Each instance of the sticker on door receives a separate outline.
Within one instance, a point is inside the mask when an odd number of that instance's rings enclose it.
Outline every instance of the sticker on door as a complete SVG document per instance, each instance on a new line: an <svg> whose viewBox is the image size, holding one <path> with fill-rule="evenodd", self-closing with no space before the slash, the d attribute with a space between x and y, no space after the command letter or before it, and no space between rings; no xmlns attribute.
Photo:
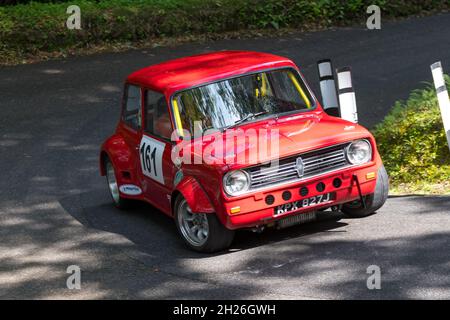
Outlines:
<svg viewBox="0 0 450 320"><path fill-rule="evenodd" d="M144 175L164 185L164 179L163 175L162 162L163 152L164 154L165 143L144 135L141 140L139 149L140 157L141 168Z"/></svg>

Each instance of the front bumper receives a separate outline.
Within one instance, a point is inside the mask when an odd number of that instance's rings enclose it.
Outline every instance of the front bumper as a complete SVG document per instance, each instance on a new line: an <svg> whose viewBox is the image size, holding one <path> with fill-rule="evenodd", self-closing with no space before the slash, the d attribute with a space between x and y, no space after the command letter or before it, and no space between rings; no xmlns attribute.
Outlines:
<svg viewBox="0 0 450 320"><path fill-rule="evenodd" d="M353 201L359 199L359 192L355 181L352 175L356 175L360 184L362 196L374 193L376 185L378 164L372 163L362 167L345 169L296 183L287 185L283 187L278 187L249 195L232 201L228 201L224 203L224 208L226 219L226 227L230 229L235 229L252 227L270 224L281 218L294 214L312 211L337 205ZM335 196L333 200L313 206L307 207L278 216L274 214L277 206L327 193L334 193ZM270 204L266 203L266 196L273 196L274 202ZM325 190L318 191L316 186L322 182L325 186ZM283 192L286 195L287 190L292 196L287 200L283 200ZM341 184L338 188L333 183L336 179L340 180ZM300 191L306 187L308 191L307 195L302 195Z"/></svg>

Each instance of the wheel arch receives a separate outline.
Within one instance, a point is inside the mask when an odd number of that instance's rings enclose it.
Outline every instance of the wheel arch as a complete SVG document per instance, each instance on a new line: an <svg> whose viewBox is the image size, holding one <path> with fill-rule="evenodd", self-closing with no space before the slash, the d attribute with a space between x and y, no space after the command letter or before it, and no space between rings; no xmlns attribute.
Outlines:
<svg viewBox="0 0 450 320"><path fill-rule="evenodd" d="M99 156L99 163L100 173L102 176L106 175L105 161L108 157L112 163L114 167L117 171L123 171L134 172L132 153L122 137L116 134L108 138L103 144Z"/></svg>
<svg viewBox="0 0 450 320"><path fill-rule="evenodd" d="M181 195L185 198L189 206L193 212L198 213L215 213L215 210L208 196L203 188L199 182L193 177L184 177L180 183L178 183L175 189L171 195L171 201L172 215L174 212L174 207L176 198Z"/></svg>
<svg viewBox="0 0 450 320"><path fill-rule="evenodd" d="M105 168L106 159L110 157L109 156L105 150L101 150L99 160L100 174L101 176L105 176L106 174L106 166Z"/></svg>

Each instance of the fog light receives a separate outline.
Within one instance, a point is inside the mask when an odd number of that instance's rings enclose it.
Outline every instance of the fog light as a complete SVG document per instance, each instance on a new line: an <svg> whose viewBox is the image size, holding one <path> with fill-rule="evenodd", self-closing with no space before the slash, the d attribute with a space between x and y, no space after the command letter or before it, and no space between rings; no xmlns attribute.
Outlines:
<svg viewBox="0 0 450 320"><path fill-rule="evenodd" d="M342 183L342 180L338 178L335 178L333 181L333 185L336 189L337 188L341 187Z"/></svg>
<svg viewBox="0 0 450 320"><path fill-rule="evenodd" d="M303 196L303 197L308 195L309 191L307 187L302 187L300 190L300 195Z"/></svg>
<svg viewBox="0 0 450 320"><path fill-rule="evenodd" d="M325 189L325 184L322 182L318 183L316 186L316 190L319 192L323 192Z"/></svg>
<svg viewBox="0 0 450 320"><path fill-rule="evenodd" d="M283 200L287 201L291 199L291 192L288 191L284 191L282 194L282 196Z"/></svg>
<svg viewBox="0 0 450 320"><path fill-rule="evenodd" d="M274 199L275 200L273 195L269 195L267 196L266 196L265 200L266 204L271 205L274 203Z"/></svg>

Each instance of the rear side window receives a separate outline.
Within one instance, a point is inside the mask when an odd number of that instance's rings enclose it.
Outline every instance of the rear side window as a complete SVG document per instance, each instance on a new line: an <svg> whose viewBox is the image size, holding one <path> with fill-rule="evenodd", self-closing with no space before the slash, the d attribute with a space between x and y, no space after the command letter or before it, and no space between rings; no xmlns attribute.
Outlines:
<svg viewBox="0 0 450 320"><path fill-rule="evenodd" d="M172 130L172 126L168 109L167 103L164 95L158 92L147 90L145 92L145 105L144 103L145 111L145 124L144 131L151 134L167 139L171 139Z"/></svg>
<svg viewBox="0 0 450 320"><path fill-rule="evenodd" d="M127 85L125 92L125 104L122 117L124 122L129 126L134 129L138 130L141 126L141 88L133 85Z"/></svg>

